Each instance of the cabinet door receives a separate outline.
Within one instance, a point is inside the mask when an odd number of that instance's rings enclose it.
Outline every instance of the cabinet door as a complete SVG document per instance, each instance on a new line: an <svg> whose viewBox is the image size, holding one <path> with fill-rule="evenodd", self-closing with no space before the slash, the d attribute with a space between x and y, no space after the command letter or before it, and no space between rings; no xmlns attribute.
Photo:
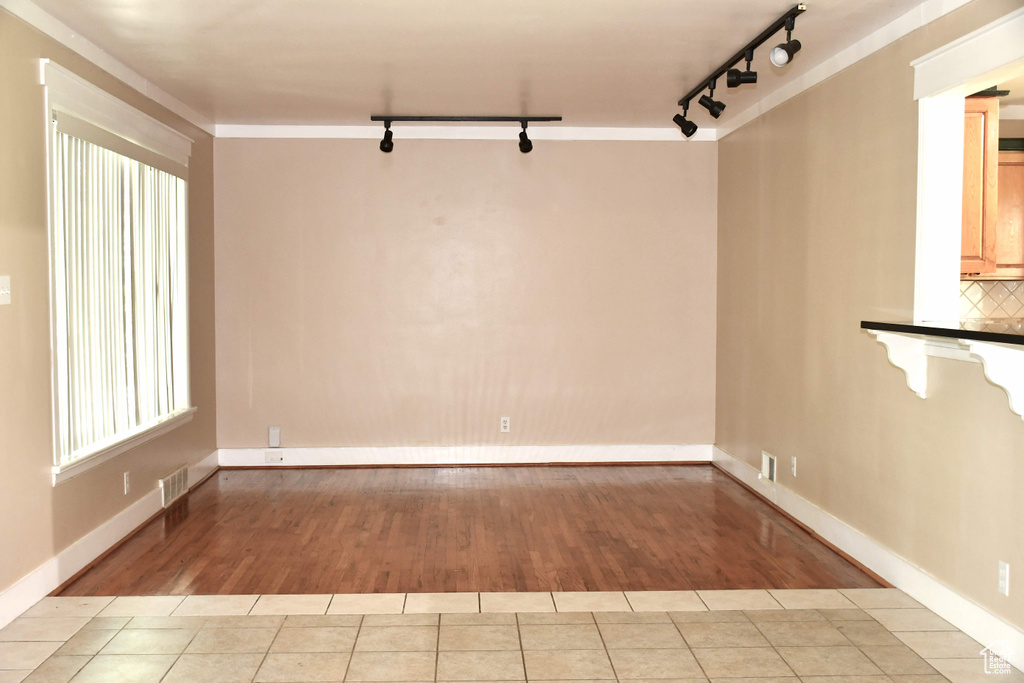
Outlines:
<svg viewBox="0 0 1024 683"><path fill-rule="evenodd" d="M1021 278L1024 274L1024 151L999 151L998 180L997 248L996 250L998 274L1007 277Z"/></svg>
<svg viewBox="0 0 1024 683"><path fill-rule="evenodd" d="M998 98L966 98L965 105L962 246L961 274L995 273L996 268L996 222L998 207Z"/></svg>

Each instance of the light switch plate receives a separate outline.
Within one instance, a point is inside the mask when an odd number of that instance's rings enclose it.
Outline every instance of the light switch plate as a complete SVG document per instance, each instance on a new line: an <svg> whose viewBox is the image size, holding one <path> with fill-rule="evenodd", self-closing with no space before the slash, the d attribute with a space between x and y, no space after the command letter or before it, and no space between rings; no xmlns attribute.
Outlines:
<svg viewBox="0 0 1024 683"><path fill-rule="evenodd" d="M10 276L0 276L0 305L7 305L11 303L11 299Z"/></svg>

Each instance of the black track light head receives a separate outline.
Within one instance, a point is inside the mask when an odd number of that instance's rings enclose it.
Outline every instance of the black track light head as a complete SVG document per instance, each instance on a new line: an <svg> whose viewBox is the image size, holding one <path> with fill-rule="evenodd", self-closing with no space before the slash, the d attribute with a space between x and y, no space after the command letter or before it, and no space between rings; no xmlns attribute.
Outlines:
<svg viewBox="0 0 1024 683"><path fill-rule="evenodd" d="M734 88L744 84L755 84L757 81L757 72L751 71L751 63L753 59L753 49L748 49L745 54L746 68L744 72L737 69L729 69L726 74L727 78L727 88Z"/></svg>
<svg viewBox="0 0 1024 683"><path fill-rule="evenodd" d="M723 102L714 100L712 96L708 95L702 95L698 101L700 105L706 108L714 119L718 119L726 107L726 106Z"/></svg>
<svg viewBox="0 0 1024 683"><path fill-rule="evenodd" d="M714 100L713 97L716 85L716 81L713 78L708 84L708 95L703 95L699 98L698 103L709 111L713 118L718 119L726 107L723 102Z"/></svg>
<svg viewBox="0 0 1024 683"><path fill-rule="evenodd" d="M390 129L390 122L385 122L385 132L379 146L380 150L385 153L389 153L393 151L394 147L393 137L393 133Z"/></svg>
<svg viewBox="0 0 1024 683"><path fill-rule="evenodd" d="M688 138L694 135L698 128L696 124L686 118L685 114L676 114L673 118L673 122L679 126L684 136Z"/></svg>
<svg viewBox="0 0 1024 683"><path fill-rule="evenodd" d="M744 84L755 84L757 81L757 72L751 71L741 71L738 69L730 69L727 73L727 87L734 88Z"/></svg>
<svg viewBox="0 0 1024 683"><path fill-rule="evenodd" d="M525 154L531 152L533 148L533 143L528 137L526 130L527 125L526 122L522 122L522 131L519 135L519 148L521 152Z"/></svg>
<svg viewBox="0 0 1024 683"><path fill-rule="evenodd" d="M791 62L796 53L801 49L801 44L799 40L794 39L778 45L771 50L769 54L769 58L772 64L777 67L782 67Z"/></svg>
<svg viewBox="0 0 1024 683"><path fill-rule="evenodd" d="M769 56L770 62L776 67L781 67L787 65L801 48L800 41L792 39L792 32L795 27L795 15L786 18L785 22L786 38L786 42L782 43L771 49Z"/></svg>

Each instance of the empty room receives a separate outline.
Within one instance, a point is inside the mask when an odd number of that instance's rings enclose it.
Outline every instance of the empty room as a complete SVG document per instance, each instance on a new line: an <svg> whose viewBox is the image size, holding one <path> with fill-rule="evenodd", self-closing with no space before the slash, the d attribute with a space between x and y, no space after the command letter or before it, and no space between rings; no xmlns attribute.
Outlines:
<svg viewBox="0 0 1024 683"><path fill-rule="evenodd" d="M0 0L0 682L213 683L536 681L694 681L858 683L1024 682L1024 593L1013 579L1024 565L1024 117L1024 4L1019 0L866 0L855 2L632 0L489 2Z"/></svg>

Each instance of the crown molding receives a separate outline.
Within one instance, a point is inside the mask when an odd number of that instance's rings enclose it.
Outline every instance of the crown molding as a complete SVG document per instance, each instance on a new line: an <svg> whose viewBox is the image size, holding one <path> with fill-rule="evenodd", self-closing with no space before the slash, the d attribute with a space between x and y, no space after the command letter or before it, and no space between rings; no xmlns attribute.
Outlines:
<svg viewBox="0 0 1024 683"><path fill-rule="evenodd" d="M717 128L717 138L721 139L769 111L916 30L969 3L972 0L927 0L918 6L779 88L733 118L729 119Z"/></svg>
<svg viewBox="0 0 1024 683"><path fill-rule="evenodd" d="M915 99L946 94L965 96L978 89L978 78L991 78L996 82L1019 66L1024 58L1024 8L1021 8L925 55L910 64L915 69L914 95Z"/></svg>
<svg viewBox="0 0 1024 683"><path fill-rule="evenodd" d="M220 138L309 139L379 139L382 135L383 125L251 125L217 124L215 136ZM534 140L561 141L636 141L683 142L687 140L677 128L585 127L539 125L529 128L529 137ZM516 141L521 128L517 125L511 126L424 126L392 124L396 140L487 140ZM716 141L715 129L701 129L690 141Z"/></svg>
<svg viewBox="0 0 1024 683"><path fill-rule="evenodd" d="M29 0L0 0L0 7L86 59L145 96L208 133L214 135L214 125L213 121L161 89L119 60Z"/></svg>

